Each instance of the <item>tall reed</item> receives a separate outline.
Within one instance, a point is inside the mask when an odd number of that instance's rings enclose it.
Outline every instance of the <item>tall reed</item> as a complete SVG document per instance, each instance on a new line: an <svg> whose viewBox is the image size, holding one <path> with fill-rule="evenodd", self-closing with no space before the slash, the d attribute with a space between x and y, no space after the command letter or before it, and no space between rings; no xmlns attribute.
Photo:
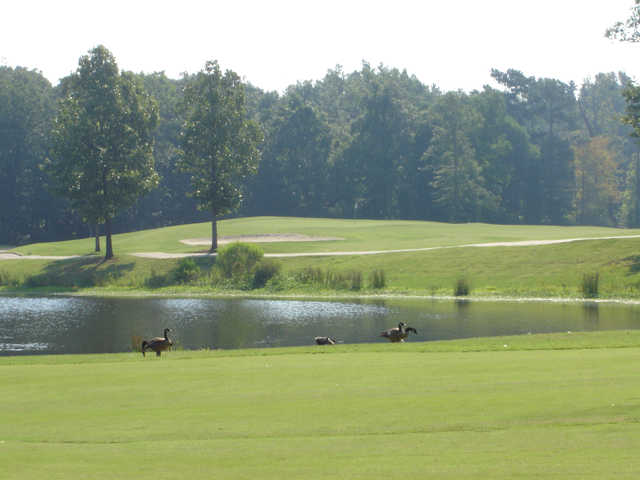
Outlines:
<svg viewBox="0 0 640 480"><path fill-rule="evenodd" d="M599 271L594 273L584 273L582 280L582 293L585 298L594 298L598 297L599 293Z"/></svg>

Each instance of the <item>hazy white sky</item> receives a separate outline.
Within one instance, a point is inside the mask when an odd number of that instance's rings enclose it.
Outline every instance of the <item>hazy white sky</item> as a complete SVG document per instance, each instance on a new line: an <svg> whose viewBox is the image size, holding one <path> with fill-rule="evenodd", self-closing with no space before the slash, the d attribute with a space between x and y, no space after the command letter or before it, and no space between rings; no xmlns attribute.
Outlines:
<svg viewBox="0 0 640 480"><path fill-rule="evenodd" d="M604 39L604 31L616 21L627 19L634 0L318 0L314 1L288 0L163 1L131 0L5 0L0 6L0 64L38 69L54 84L76 69L79 57L97 45L103 44L114 54L121 69L149 73L163 70L170 78L179 78L182 72L196 73L207 60L217 59L223 69L231 69L261 89L281 91L298 81L322 79L328 69L340 64L346 73L360 69L363 59L374 66L381 64L406 70L428 85L435 84L445 91L459 89L470 91L491 83L490 70L514 68L537 77L550 77L579 83L599 72L623 71L640 81L640 46Z"/></svg>

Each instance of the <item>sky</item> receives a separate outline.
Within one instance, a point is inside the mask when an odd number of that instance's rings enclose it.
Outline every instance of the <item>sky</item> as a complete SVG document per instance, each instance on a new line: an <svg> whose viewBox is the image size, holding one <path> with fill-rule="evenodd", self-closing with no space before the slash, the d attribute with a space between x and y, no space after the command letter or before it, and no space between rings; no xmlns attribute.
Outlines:
<svg viewBox="0 0 640 480"><path fill-rule="evenodd" d="M435 85L444 91L482 89L484 85L495 85L490 76L491 69L518 69L528 76L548 77L579 84L598 73L623 71L636 80L640 80L640 44L629 44L606 39L603 34L607 28L629 16L634 0L321 0L317 1L289 0L183 0L170 2L139 0L19 0L0 3L0 65L25 67L40 71L54 84L77 69L79 58L97 45L103 45L111 51L121 69L149 73L163 71L172 79L201 70L207 60L218 60L222 69L232 69L246 81L264 90L283 92L290 85L307 80L316 81L338 65L347 73L360 69L364 60L375 67L381 65L406 71L428 86Z"/></svg>

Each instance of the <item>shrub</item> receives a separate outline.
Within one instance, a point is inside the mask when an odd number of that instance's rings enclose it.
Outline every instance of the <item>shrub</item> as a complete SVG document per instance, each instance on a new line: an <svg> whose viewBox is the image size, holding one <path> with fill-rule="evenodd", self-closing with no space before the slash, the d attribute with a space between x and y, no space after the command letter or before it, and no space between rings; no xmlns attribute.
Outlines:
<svg viewBox="0 0 640 480"><path fill-rule="evenodd" d="M169 280L166 274L158 274L153 268L149 277L144 280L144 285L148 288L159 288L165 286L169 284Z"/></svg>
<svg viewBox="0 0 640 480"><path fill-rule="evenodd" d="M267 259L263 258L257 265L254 272L253 277L253 288L261 288L265 286L269 280L273 278L278 275L281 269L281 264L273 259Z"/></svg>
<svg viewBox="0 0 640 480"><path fill-rule="evenodd" d="M596 298L599 294L599 272L589 273L583 275L582 284L582 293L585 298Z"/></svg>
<svg viewBox="0 0 640 480"><path fill-rule="evenodd" d="M252 277L254 271L258 263L263 257L263 251L258 247L254 245L237 242L221 249L218 253L216 261L216 265L220 268L226 278L230 278L236 283L246 282L248 278Z"/></svg>
<svg viewBox="0 0 640 480"><path fill-rule="evenodd" d="M386 278L384 270L374 270L370 275L369 282L371 288L376 289L380 289L386 287Z"/></svg>
<svg viewBox="0 0 640 480"><path fill-rule="evenodd" d="M24 285L28 288L35 288L51 286L74 286L72 285L68 285L56 278L56 276L52 274L42 273L43 274L32 275L25 278Z"/></svg>
<svg viewBox="0 0 640 480"><path fill-rule="evenodd" d="M224 276L221 271L219 267L214 267L209 270L208 274L200 279L202 286L219 286L223 284L225 280Z"/></svg>
<svg viewBox="0 0 640 480"><path fill-rule="evenodd" d="M189 283L197 279L200 273L200 269L193 258L187 257L180 260L177 267L173 272L173 276L176 282L181 283Z"/></svg>
<svg viewBox="0 0 640 480"><path fill-rule="evenodd" d="M470 292L471 289L468 280L465 278L458 278L454 286L454 296L467 296Z"/></svg>

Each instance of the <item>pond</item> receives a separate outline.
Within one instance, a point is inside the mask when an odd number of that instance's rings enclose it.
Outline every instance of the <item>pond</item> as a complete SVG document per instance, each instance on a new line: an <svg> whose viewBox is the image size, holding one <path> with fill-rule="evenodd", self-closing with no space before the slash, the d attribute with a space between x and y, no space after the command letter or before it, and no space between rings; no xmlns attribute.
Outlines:
<svg viewBox="0 0 640 480"><path fill-rule="evenodd" d="M311 345L315 336L326 335L345 343L386 342L378 333L403 321L417 329L418 335L411 335L408 341L425 341L472 337L533 333L625 329L640 329L640 306L608 303L505 302L410 299L316 301L294 300L145 298L31 297L0 296L0 355L59 353L99 353L131 351L141 338L160 336L165 327L172 328L174 341L179 348L190 349L240 348Z"/></svg>

